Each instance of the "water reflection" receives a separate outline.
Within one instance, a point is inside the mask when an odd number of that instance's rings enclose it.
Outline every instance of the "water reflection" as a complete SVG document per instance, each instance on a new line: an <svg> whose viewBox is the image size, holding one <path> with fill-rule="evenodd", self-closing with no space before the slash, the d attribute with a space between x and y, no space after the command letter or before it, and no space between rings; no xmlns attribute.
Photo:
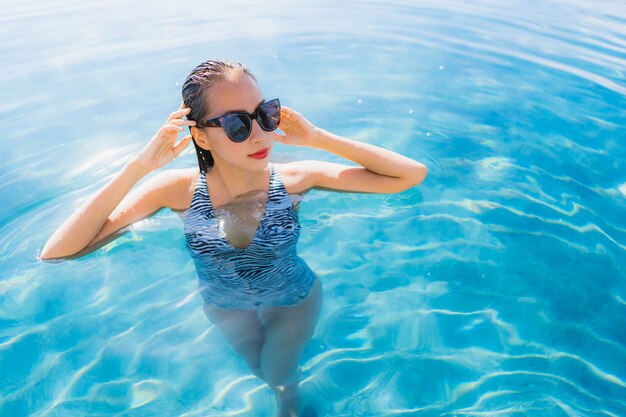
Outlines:
<svg viewBox="0 0 626 417"><path fill-rule="evenodd" d="M88 409L103 415L171 412L187 416L214 414L207 397L233 413L254 410L255 415L270 415L270 397L228 353L194 301L195 281L178 217L164 209L127 237L76 261L41 265L33 253L80 202L103 186L148 139L180 101L180 83L195 64L219 56L244 62L254 71L267 98L275 95L325 129L363 141L381 144L427 164L430 176L423 186L397 196L315 192L293 197L304 225L298 251L322 278L328 295L315 340L305 353L303 393L319 400L319 415L355 414L432 413L439 415L561 413L583 415L623 415L626 405L623 340L626 194L624 127L626 52L626 9L620 1L391 1L229 3L193 2L177 8L163 2L14 2L3 8L0 83L3 99L0 107L2 264L0 318L1 415L60 415ZM267 194L256 190L216 210L233 242L246 246L263 216ZM351 164L325 152L276 144L271 158L275 163L314 158ZM195 155L188 151L167 168L195 167Z"/></svg>

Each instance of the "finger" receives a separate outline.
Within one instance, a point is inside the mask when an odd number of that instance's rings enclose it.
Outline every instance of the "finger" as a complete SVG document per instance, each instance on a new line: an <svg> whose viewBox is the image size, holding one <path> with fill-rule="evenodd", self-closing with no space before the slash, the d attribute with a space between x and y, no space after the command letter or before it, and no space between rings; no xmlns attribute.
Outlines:
<svg viewBox="0 0 626 417"><path fill-rule="evenodd" d="M174 152L175 156L177 156L186 148L189 143L191 139L191 135L188 135L183 138L174 148Z"/></svg>
<svg viewBox="0 0 626 417"><path fill-rule="evenodd" d="M171 113L168 118L167 120L168 124L171 120L182 117L182 116L187 114L189 113L191 109L188 107L187 108L181 109Z"/></svg>
<svg viewBox="0 0 626 417"><path fill-rule="evenodd" d="M170 121L169 124L181 125L190 126L195 126L196 124L196 122L192 120L174 119Z"/></svg>
<svg viewBox="0 0 626 417"><path fill-rule="evenodd" d="M187 114L190 112L191 108L187 107L188 108L180 109L171 113L170 116L178 116L180 117L182 115Z"/></svg>
<svg viewBox="0 0 626 417"><path fill-rule="evenodd" d="M184 130L184 127L171 124L166 124L161 127L161 130L166 131L180 131Z"/></svg>
<svg viewBox="0 0 626 417"><path fill-rule="evenodd" d="M286 117L284 118L289 119L296 116L298 113L294 110L290 108L286 107L281 107L281 117Z"/></svg>
<svg viewBox="0 0 626 417"><path fill-rule="evenodd" d="M185 107L184 100L181 102L181 107L180 105L179 109L183 109Z"/></svg>

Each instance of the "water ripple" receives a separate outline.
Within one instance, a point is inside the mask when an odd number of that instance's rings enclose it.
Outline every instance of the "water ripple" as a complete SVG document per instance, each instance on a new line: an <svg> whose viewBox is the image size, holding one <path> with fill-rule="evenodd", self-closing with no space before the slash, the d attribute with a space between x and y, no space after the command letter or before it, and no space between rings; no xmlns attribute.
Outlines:
<svg viewBox="0 0 626 417"><path fill-rule="evenodd" d="M3 101L0 105L0 198L4 205L0 220L0 368L0 415L57 416L88 412L94 415L271 415L274 406L270 388L246 369L244 361L230 352L221 333L202 313L192 263L185 254L180 217L165 209L98 250L71 260L41 263L36 255L55 228L110 179L140 149L178 104L184 75L205 58L222 57L246 62L261 82L265 95L275 95L323 128L363 142L386 147L427 164L430 176L420 186L395 194L337 193L315 189L304 197L299 213L303 227L298 252L325 282L324 307L316 331L303 356L302 398L313 403L320 416L385 415L444 416L513 415L626 416L626 340L620 332L626 323L625 261L626 149L623 144L626 59L626 9L619 0L496 3L492 0L346 1L254 3L238 0L216 6L198 1L176 9L162 1L36 3L30 0L6 6L0 19ZM344 158L321 150L276 145L272 160L320 159L349 164ZM192 148L173 161L171 168L197 166Z"/></svg>

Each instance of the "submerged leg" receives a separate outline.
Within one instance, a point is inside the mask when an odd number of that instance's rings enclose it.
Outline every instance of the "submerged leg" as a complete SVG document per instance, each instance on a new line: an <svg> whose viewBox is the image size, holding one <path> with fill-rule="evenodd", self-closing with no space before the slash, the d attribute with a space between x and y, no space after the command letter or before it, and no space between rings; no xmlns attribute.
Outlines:
<svg viewBox="0 0 626 417"><path fill-rule="evenodd" d="M216 306L205 303L203 307L204 312L211 322L217 327L227 340L232 350L244 359L253 374L261 379L265 380L261 366L261 351L264 341L264 335L263 326L258 315L258 311L254 310L222 309Z"/></svg>
<svg viewBox="0 0 626 417"><path fill-rule="evenodd" d="M279 412L279 416L297 416L299 404L299 387L300 376L299 361L304 349L314 332L322 305L322 285L318 277L316 278L308 296L297 305L285 307L269 307L261 311L261 320L265 327L265 339L261 353L261 365L268 384L276 392Z"/></svg>

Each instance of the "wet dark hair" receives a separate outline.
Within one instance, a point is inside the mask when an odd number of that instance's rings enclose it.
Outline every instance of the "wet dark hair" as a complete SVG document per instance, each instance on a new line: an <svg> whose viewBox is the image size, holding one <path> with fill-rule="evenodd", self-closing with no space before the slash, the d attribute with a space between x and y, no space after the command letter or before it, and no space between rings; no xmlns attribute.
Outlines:
<svg viewBox="0 0 626 417"><path fill-rule="evenodd" d="M188 76L185 81L182 88L182 96L185 107L189 107L192 109L186 118L195 121L199 124L201 121L205 120L210 111L205 96L206 91L210 89L216 82L245 74L249 75L256 83L256 78L244 64L225 60L219 60L215 59L206 61L197 66ZM198 146L193 137L192 139L195 147L199 165L201 171L205 171L213 167L214 161L210 151L204 149Z"/></svg>

